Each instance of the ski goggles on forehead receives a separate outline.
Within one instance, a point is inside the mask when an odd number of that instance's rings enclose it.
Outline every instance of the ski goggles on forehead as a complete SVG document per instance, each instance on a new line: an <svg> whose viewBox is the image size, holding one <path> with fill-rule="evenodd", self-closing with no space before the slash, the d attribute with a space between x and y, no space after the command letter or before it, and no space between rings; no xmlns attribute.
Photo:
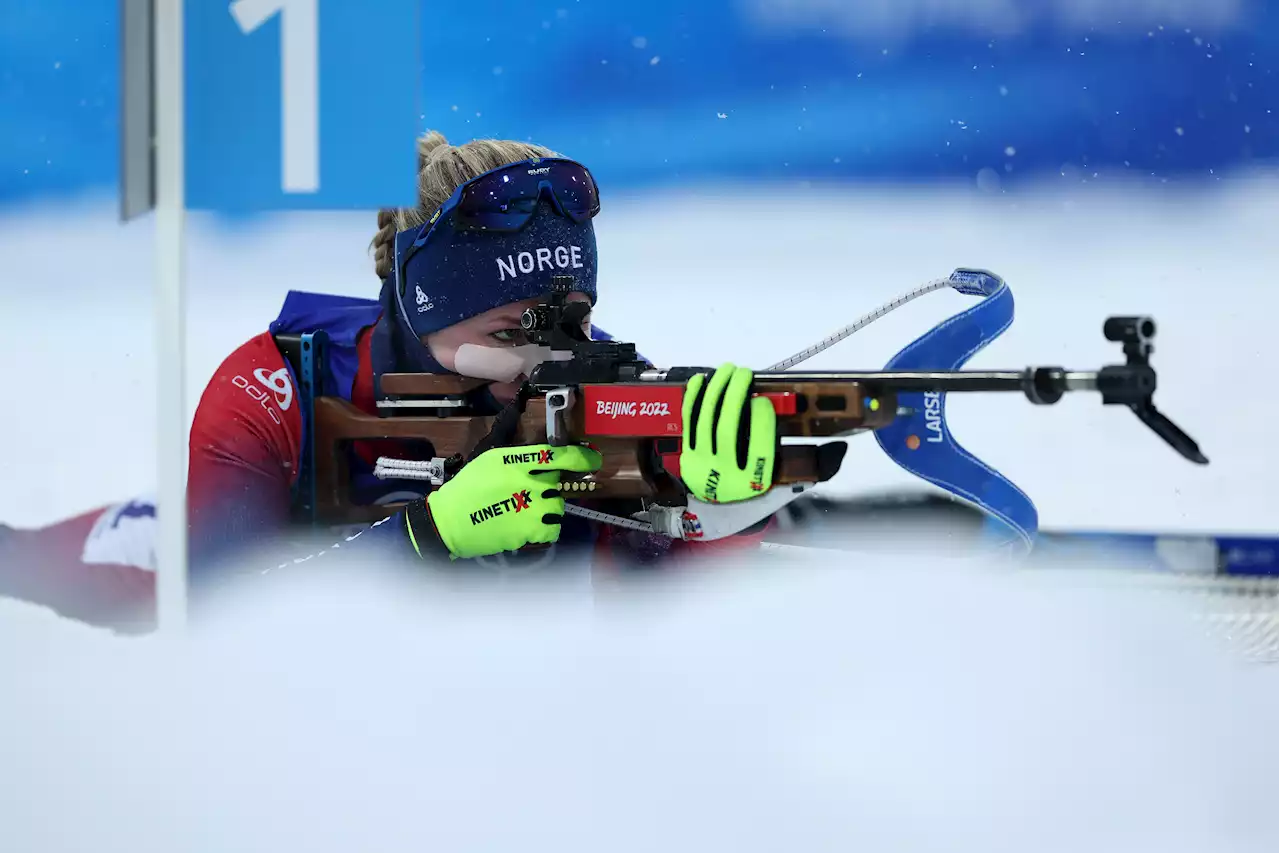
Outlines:
<svg viewBox="0 0 1280 853"><path fill-rule="evenodd" d="M600 207L595 181L585 167L574 161L557 158L535 158L501 166L460 185L427 222L396 234L394 268L397 309L418 337L500 305L546 294L551 276L559 272L575 277L577 289L596 297L596 244L592 222Z"/></svg>
<svg viewBox="0 0 1280 853"><path fill-rule="evenodd" d="M456 230L511 232L521 230L532 219L542 199L548 200L559 214L579 224L597 215L600 209L598 188L591 173L579 162L558 158L537 158L504 165L461 184L432 217L423 230L422 238L438 220L452 213L452 227Z"/></svg>

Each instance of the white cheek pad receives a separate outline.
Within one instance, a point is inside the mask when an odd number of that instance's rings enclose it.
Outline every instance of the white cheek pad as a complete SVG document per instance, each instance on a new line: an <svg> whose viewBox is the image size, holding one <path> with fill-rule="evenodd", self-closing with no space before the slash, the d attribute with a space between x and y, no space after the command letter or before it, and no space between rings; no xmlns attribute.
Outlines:
<svg viewBox="0 0 1280 853"><path fill-rule="evenodd" d="M527 375L540 363L551 360L568 360L572 354L568 352L553 351L546 347L529 344L513 347L490 347L471 344L461 344L455 353L455 372L464 376L500 382L510 382L523 374Z"/></svg>

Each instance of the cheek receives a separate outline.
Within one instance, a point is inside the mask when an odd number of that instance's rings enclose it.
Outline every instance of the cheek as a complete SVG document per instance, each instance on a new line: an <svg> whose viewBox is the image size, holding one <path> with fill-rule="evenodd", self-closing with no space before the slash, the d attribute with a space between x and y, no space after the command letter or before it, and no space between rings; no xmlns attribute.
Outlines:
<svg viewBox="0 0 1280 853"><path fill-rule="evenodd" d="M447 370L454 371L456 362L457 344L447 339L444 335L436 333L425 336L424 342L435 359Z"/></svg>

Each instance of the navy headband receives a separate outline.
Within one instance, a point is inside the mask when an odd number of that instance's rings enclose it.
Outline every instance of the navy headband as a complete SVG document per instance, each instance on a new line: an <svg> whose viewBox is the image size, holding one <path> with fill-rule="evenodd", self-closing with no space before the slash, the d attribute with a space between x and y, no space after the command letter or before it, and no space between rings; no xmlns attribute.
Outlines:
<svg viewBox="0 0 1280 853"><path fill-rule="evenodd" d="M546 294L553 276L566 275L574 279L573 290L587 294L593 306L597 296L596 242L591 219L579 224L557 213L544 199L529 224L518 232L455 230L452 226L453 212L446 213L442 220L396 234L394 280L400 314L415 335L421 337L503 305Z"/></svg>

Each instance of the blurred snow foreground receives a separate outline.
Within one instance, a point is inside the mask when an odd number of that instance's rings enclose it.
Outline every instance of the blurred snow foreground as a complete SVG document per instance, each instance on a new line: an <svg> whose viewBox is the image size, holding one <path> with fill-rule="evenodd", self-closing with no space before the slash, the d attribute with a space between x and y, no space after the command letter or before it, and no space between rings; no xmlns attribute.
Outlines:
<svg viewBox="0 0 1280 853"><path fill-rule="evenodd" d="M777 559L604 588L524 580L501 586L409 585L376 572L264 576L222 603L184 640L120 639L60 624L0 640L0 817L7 850L248 851L821 851L1262 851L1278 846L1277 669L1245 663L1198 629L1180 597L1159 596L1080 566L1027 571L934 555L799 561Z"/></svg>

